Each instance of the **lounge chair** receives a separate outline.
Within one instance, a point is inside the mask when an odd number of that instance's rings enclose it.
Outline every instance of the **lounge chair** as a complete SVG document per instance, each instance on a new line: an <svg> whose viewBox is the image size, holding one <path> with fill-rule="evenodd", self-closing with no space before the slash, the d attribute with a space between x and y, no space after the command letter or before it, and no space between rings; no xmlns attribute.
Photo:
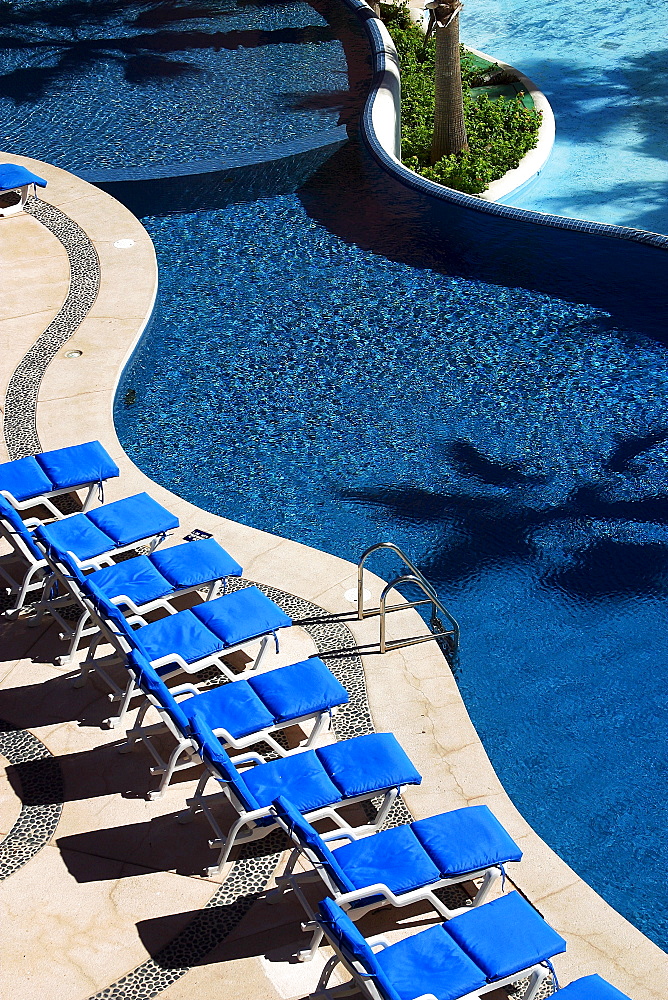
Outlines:
<svg viewBox="0 0 668 1000"><path fill-rule="evenodd" d="M265 655L269 640L273 635L277 654L279 650L277 630L293 625L291 619L255 586L248 587L178 612L170 604L165 605L169 613L164 617L149 623L141 613L125 617L119 608L87 577L80 576L77 581L85 607L97 628L86 657L80 666L81 672L75 685L82 686L91 670L97 672L112 691L112 699L120 701L118 715L107 720L110 726L121 725L131 701L139 690L130 674L126 687L122 690L108 672L108 668L116 664L126 667L128 652L137 648L164 680L182 672L193 674L213 665L228 679L234 681L259 667ZM258 638L261 642L258 652L242 673L235 673L223 659L234 651L243 650ZM106 657L96 657L97 647L104 638L112 645L114 652Z"/></svg>
<svg viewBox="0 0 668 1000"><path fill-rule="evenodd" d="M210 874L220 872L235 844L261 839L278 826L278 820L271 804L279 794L286 793L299 811L312 822L327 818L346 831L352 828L337 811L341 808L382 796L382 801L373 822L366 823L358 830L372 833L380 829L402 785L421 783L421 777L392 734L373 734L356 737L314 750L306 750L268 763L255 751L239 755L231 759L202 714L195 710L192 715L191 733L205 766L205 770L181 820L186 821L198 811L203 811L216 835L209 846L220 849L217 864L209 869ZM214 813L214 806L223 797L237 811L237 817L225 835ZM205 787L211 778L223 786L220 794L204 795Z"/></svg>
<svg viewBox="0 0 668 1000"><path fill-rule="evenodd" d="M314 921L315 914L302 888L303 883L320 881L342 909L355 921L374 909L388 905L400 907L425 899L446 920L461 911L451 909L434 893L435 889L483 876L483 882L473 901L473 907L483 903L506 862L520 860L523 854L486 805L466 807L401 826L381 831L374 836L360 839L357 831L318 833L285 796L280 796L272 803L280 825L296 845L270 902L274 902L286 887L292 888L312 922L304 927L314 931L310 947L298 954L301 960L313 959L324 933ZM295 872L295 866L300 858L308 860L313 870ZM327 842L343 840L350 842L331 851Z"/></svg>
<svg viewBox="0 0 668 1000"><path fill-rule="evenodd" d="M128 653L128 669L146 697L121 752L130 752L138 741L148 748L156 764L151 773L162 775L159 789L148 794L150 800L162 796L175 772L201 763L196 746L190 735L194 710L199 711L207 721L215 736L227 746L239 749L265 742L278 757L292 753L275 740L272 733L290 726L314 724L300 748L307 749L314 745L330 721L334 709L348 702L348 693L317 656L246 679L201 691L191 684L183 684L170 689L137 649ZM172 735L177 743L166 761L153 737L166 731ZM147 713L152 707L159 715L162 722L151 726L145 723Z"/></svg>
<svg viewBox="0 0 668 1000"><path fill-rule="evenodd" d="M111 564L119 554L135 547L138 542L144 542L154 549L179 522L176 517L146 494L140 494L98 508L94 511L70 515L45 526L39 518L30 518L25 521L4 496L0 496L0 533L11 546L13 552L0 556L0 573L16 598L13 611L21 611L28 593L43 589L50 571L44 550L38 547L36 537L43 546L71 551L80 566L89 569L98 569ZM14 566L13 573L8 569L10 565Z"/></svg>
<svg viewBox="0 0 668 1000"><path fill-rule="evenodd" d="M345 966L362 995L373 1000L469 1000L528 977L530 981L522 1000L534 1000L541 984L551 969L550 959L566 950L566 943L518 893L513 891L481 906L470 909L445 923L437 925L391 944L382 935L366 940L347 914L329 897L321 901L317 921L336 953L323 970L318 989L322 993L335 966L340 963Z"/></svg>
<svg viewBox="0 0 668 1000"><path fill-rule="evenodd" d="M630 1000L630 998L597 974L582 977L559 990L556 995L556 1000Z"/></svg>
<svg viewBox="0 0 668 1000"><path fill-rule="evenodd" d="M129 559L98 569L86 576L71 553L64 552L49 540L52 536L49 525L45 531L37 530L36 534L63 593L71 597L47 595L43 600L41 609L50 612L59 623L70 643L67 654L59 659L61 663L70 662L82 638L100 633L97 625L89 626L90 614L83 591L84 582L115 605L134 615L144 615L161 608L169 613L174 610L170 603L176 598L206 587L205 600L210 600L221 581L225 593L228 577L241 575L242 567L212 538L188 542ZM72 597L80 604L81 614L73 630L57 609L65 603L71 603Z"/></svg>
<svg viewBox="0 0 668 1000"><path fill-rule="evenodd" d="M97 486L101 495L103 482L120 474L118 467L98 440L87 443L50 451L0 464L0 495L4 496L17 511L44 505L57 520L64 515L52 502L50 498L85 488L88 492L83 505L84 512L89 508Z"/></svg>

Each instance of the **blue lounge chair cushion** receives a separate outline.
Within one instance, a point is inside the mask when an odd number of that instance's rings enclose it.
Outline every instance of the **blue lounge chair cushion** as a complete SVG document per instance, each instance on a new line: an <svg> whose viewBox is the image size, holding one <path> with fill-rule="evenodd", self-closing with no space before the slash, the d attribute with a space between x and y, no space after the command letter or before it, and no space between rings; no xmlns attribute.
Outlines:
<svg viewBox="0 0 668 1000"><path fill-rule="evenodd" d="M399 826L334 849L332 854L356 890L382 882L395 893L400 894L439 880L440 872L425 851L409 826Z"/></svg>
<svg viewBox="0 0 668 1000"><path fill-rule="evenodd" d="M151 694L162 707L168 711L179 730L185 735L189 730L189 721L169 689L145 657L137 650L131 650L128 654L128 666L134 673L138 684L146 694Z"/></svg>
<svg viewBox="0 0 668 1000"><path fill-rule="evenodd" d="M246 782L244 777L234 766L229 756L201 714L196 709L192 714L192 725L191 734L198 744L205 760L213 764L222 779L227 782L234 789L237 796L247 810L254 810L259 808L259 804L255 799ZM271 817L264 821L265 825L274 822ZM259 820L257 825L263 825L263 821Z"/></svg>
<svg viewBox="0 0 668 1000"><path fill-rule="evenodd" d="M336 786L332 783L314 751L310 750L260 765L244 771L244 781L260 807L269 806L281 793L286 792L295 807L302 813L341 801L341 796Z"/></svg>
<svg viewBox="0 0 668 1000"><path fill-rule="evenodd" d="M379 971L375 955L363 935L347 914L328 896L319 902L319 920L327 929L345 957L360 962L371 973ZM398 996L391 988L388 994L393 1000Z"/></svg>
<svg viewBox="0 0 668 1000"><path fill-rule="evenodd" d="M421 784L421 777L393 735L378 733L361 736L320 748L316 752L326 771L345 799L377 790L408 784Z"/></svg>
<svg viewBox="0 0 668 1000"><path fill-rule="evenodd" d="M597 974L582 977L566 986L561 988L558 992L558 1000L596 1000L630 1000L630 998Z"/></svg>
<svg viewBox="0 0 668 1000"><path fill-rule="evenodd" d="M133 633L133 639L151 662L170 654L178 654L188 663L193 663L222 650L222 644L189 610L185 610L145 625ZM159 668L158 672L164 672L165 668Z"/></svg>
<svg viewBox="0 0 668 1000"><path fill-rule="evenodd" d="M23 501L52 492L53 488L52 484L34 457L27 457L0 464L0 490L8 492L18 501Z"/></svg>
<svg viewBox="0 0 668 1000"><path fill-rule="evenodd" d="M91 511L87 515L92 523L111 538L117 546L129 545L139 540L163 533L178 527L179 521L176 517L145 493L140 494L110 503Z"/></svg>
<svg viewBox="0 0 668 1000"><path fill-rule="evenodd" d="M182 710L191 723L193 711L197 710L212 730L224 728L235 738L240 738L264 729L271 729L274 724L274 719L250 686L247 681L240 680L221 685L217 688L205 691L193 698L180 703Z"/></svg>
<svg viewBox="0 0 668 1000"><path fill-rule="evenodd" d="M442 878L480 870L496 864L520 860L523 854L487 806L479 805L459 809L412 823L411 827L420 842L440 871Z"/></svg>
<svg viewBox="0 0 668 1000"><path fill-rule="evenodd" d="M313 657L310 659L259 675L249 680L250 685L272 714L276 721L280 722L323 711L348 702L348 695L344 687L337 681L321 659Z"/></svg>
<svg viewBox="0 0 668 1000"><path fill-rule="evenodd" d="M552 957L566 950L566 943L517 892L513 891L505 895L453 918L443 926L447 933L483 971L489 982L507 977Z"/></svg>
<svg viewBox="0 0 668 1000"><path fill-rule="evenodd" d="M62 553L70 551L76 555L80 561L85 561L115 548L113 539L93 523L86 514L79 513L40 527L36 530L36 537L42 538L46 544Z"/></svg>
<svg viewBox="0 0 668 1000"><path fill-rule="evenodd" d="M94 590L111 600L122 595L128 597L137 606L151 602L163 597L172 591L171 585L158 571L147 556L141 555L90 574L87 579L88 585Z"/></svg>
<svg viewBox="0 0 668 1000"><path fill-rule="evenodd" d="M444 925L438 925L407 938L376 954L377 980L391 1000L411 1000L424 994L433 994L439 1000L452 1000L483 988L486 984L485 976L477 966L445 932Z"/></svg>
<svg viewBox="0 0 668 1000"><path fill-rule="evenodd" d="M21 538L29 550L36 560L41 561L44 557L42 553L36 545L31 533L14 507L0 494L0 516L9 526L12 531Z"/></svg>
<svg viewBox="0 0 668 1000"><path fill-rule="evenodd" d="M197 606L192 610L202 622L221 639L225 646L230 647L254 637L262 635L292 624L291 620L280 608L256 587L248 587Z"/></svg>
<svg viewBox="0 0 668 1000"><path fill-rule="evenodd" d="M186 589L199 586L210 581L221 579L230 576L240 576L243 568L212 538L193 541L159 550L151 555L151 561L159 571L171 584L175 590Z"/></svg>
<svg viewBox="0 0 668 1000"><path fill-rule="evenodd" d="M336 857L311 824L307 821L286 796L281 795L276 798L272 804L276 812L283 820L291 831L295 832L301 844L306 845L313 851L320 861L328 870L342 893L353 891L356 887L341 866Z"/></svg>
<svg viewBox="0 0 668 1000"><path fill-rule="evenodd" d="M53 485L52 489L74 488L89 483L101 482L107 479L119 476L120 470L98 440L82 444L49 451L36 456L36 460Z"/></svg>

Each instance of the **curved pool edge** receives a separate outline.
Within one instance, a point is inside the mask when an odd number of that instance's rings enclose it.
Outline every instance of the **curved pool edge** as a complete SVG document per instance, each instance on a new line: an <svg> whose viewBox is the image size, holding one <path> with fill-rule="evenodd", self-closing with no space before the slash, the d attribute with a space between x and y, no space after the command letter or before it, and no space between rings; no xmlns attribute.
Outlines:
<svg viewBox="0 0 668 1000"><path fill-rule="evenodd" d="M360 132L365 145L378 165L396 181L438 202L456 205L476 213L500 217L506 220L612 238L668 249L668 236L644 230L571 218L512 207L463 193L428 180L410 170L401 163L397 153L397 138L400 134L400 90L395 83L398 78L398 63L396 51L386 27L363 0L341 0L357 17L366 33L371 51L373 78L362 116Z"/></svg>
<svg viewBox="0 0 668 1000"><path fill-rule="evenodd" d="M482 200L495 202L517 192L539 175L550 158L554 146L556 131L556 122L550 102L534 81L516 67L470 46L464 47L473 53L494 62L500 67L516 77L533 100L535 109L542 115L536 146L527 152L520 162L518 167L507 171L504 176L493 182L479 196Z"/></svg>
<svg viewBox="0 0 668 1000"><path fill-rule="evenodd" d="M120 377L152 314L157 284L157 266L150 238L136 218L111 197L56 167L38 164L49 182L48 198L86 230L100 257L100 291L91 311L68 342L67 351L82 350L80 359L57 356L47 369L37 404L37 425L43 450L98 437L118 462L122 476L105 487L108 501L145 489L176 513L182 522L175 542L196 527L209 531L242 562L247 576L318 603L334 614L351 610L343 595L356 581L356 568L347 561L293 541L208 513L150 480L124 453L113 422L113 402ZM394 731L424 777L423 785L407 792L406 799L416 818L468 804L487 803L524 850L524 862L510 873L513 883L568 941L568 952L556 961L563 982L597 971L636 1000L662 1000L661 982L668 978L668 957L602 899L545 844L516 809L499 780L470 719L451 670L436 644L429 643L386 654L363 656L370 706L376 729ZM389 634L425 627L416 612L409 611L390 619ZM358 643L376 639L376 620L350 623ZM137 257L122 258L112 245L117 238L136 238ZM383 581L372 576L368 583L376 599ZM16 162L39 163L16 157Z"/></svg>
<svg viewBox="0 0 668 1000"><path fill-rule="evenodd" d="M348 139L346 126L339 126L317 131L306 137L241 153L201 160L174 162L153 167L122 168L113 170L89 170L73 171L74 175L112 195L137 214L155 214L196 211L240 195L243 182L243 194L257 187L258 194L272 195L294 190Z"/></svg>

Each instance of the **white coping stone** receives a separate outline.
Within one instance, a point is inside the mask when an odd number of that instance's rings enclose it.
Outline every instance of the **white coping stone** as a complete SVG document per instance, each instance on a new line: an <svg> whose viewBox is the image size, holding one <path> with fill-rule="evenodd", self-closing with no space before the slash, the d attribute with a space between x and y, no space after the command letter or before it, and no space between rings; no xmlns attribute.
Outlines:
<svg viewBox="0 0 668 1000"><path fill-rule="evenodd" d="M68 342L67 350L86 349L79 362L55 358L45 373L37 408L37 423L43 450L99 438L121 467L121 477L105 484L107 502L145 489L180 518L181 527L170 544L195 527L207 529L240 560L248 577L311 600L332 613L350 611L344 592L357 584L356 566L340 558L204 511L153 482L132 463L117 439L111 410L118 380L152 312L157 286L157 264L149 235L127 209L110 196L64 171L42 162L0 153L12 162L22 163L48 179L46 197L86 230L100 257L101 278L99 295L88 316ZM563 983L596 971L635 1000L665 1000L665 984L668 980L668 956L612 908L539 838L519 813L502 786L473 727L452 672L436 644L426 643L385 654L363 656L370 708L377 732L394 731L425 780L420 787L405 788L405 799L416 818L468 804L487 803L522 848L525 859L508 874L518 888L567 941L569 950L555 961ZM426 625L414 609L391 617L388 628L391 638L400 626L419 635ZM377 619L347 622L359 644L377 637ZM128 256L114 251L112 235L121 232L137 244ZM384 581L370 573L363 580L377 603ZM200 992L204 1000L218 996L217 990ZM287 980L281 980L281 989L290 989ZM6 360L0 355L0 377Z"/></svg>

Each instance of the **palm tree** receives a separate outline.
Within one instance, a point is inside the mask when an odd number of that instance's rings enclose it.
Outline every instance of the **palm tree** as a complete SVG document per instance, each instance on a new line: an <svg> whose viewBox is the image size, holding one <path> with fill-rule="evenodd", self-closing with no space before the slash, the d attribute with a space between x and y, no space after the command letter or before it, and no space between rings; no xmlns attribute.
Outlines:
<svg viewBox="0 0 668 1000"><path fill-rule="evenodd" d="M445 155L458 154L468 149L467 137L464 118L460 58L459 27L459 15L463 5L459 0L432 0L424 5L430 11L430 20L427 37L435 30L436 44L435 69L435 104L434 127L431 150L431 163L435 163Z"/></svg>

